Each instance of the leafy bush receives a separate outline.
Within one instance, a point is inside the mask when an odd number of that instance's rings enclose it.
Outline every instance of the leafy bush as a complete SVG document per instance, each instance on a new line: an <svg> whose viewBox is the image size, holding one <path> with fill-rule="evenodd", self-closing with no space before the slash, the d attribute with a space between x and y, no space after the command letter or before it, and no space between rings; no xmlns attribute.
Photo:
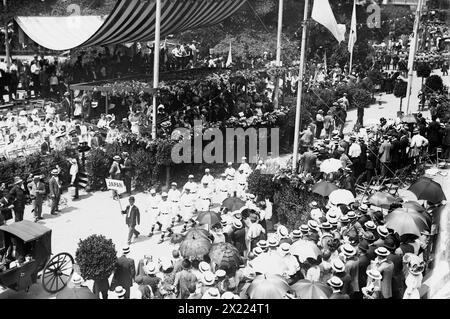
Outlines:
<svg viewBox="0 0 450 319"><path fill-rule="evenodd" d="M364 108L369 106L371 102L371 96L368 91L361 89L356 89L353 93L352 98L353 102L353 106L357 107L358 108Z"/></svg>
<svg viewBox="0 0 450 319"><path fill-rule="evenodd" d="M259 170L255 170L249 175L247 179L249 192L257 196L262 200L267 196L272 200L274 195L276 186L273 180L273 174L262 174Z"/></svg>
<svg viewBox="0 0 450 319"><path fill-rule="evenodd" d="M443 85L443 81L441 77L437 75L432 75L428 77L425 82L425 90L427 93L436 92L442 92L444 87Z"/></svg>
<svg viewBox="0 0 450 319"><path fill-rule="evenodd" d="M393 92L395 97L402 98L406 97L407 86L407 82L401 80L397 80L395 83Z"/></svg>
<svg viewBox="0 0 450 319"><path fill-rule="evenodd" d="M78 248L75 255L75 260L80 269L81 275L84 279L88 280L90 279L94 280L107 279L112 274L117 257L117 252L111 239L107 239L102 235L92 235L87 238L79 241Z"/></svg>
<svg viewBox="0 0 450 319"><path fill-rule="evenodd" d="M109 156L108 156L106 152L100 149L92 149L88 154L86 161L86 169L88 176L88 185L91 190L97 190L105 187L105 178L107 178L109 174L109 168L113 159Z"/></svg>

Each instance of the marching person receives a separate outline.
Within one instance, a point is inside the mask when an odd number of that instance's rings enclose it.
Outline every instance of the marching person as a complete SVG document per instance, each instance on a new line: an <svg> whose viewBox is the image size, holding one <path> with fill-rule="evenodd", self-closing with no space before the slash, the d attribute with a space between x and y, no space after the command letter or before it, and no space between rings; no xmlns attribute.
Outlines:
<svg viewBox="0 0 450 319"><path fill-rule="evenodd" d="M132 162L128 152L123 152L122 154L123 160L123 164L119 165L122 173L124 183L126 188L126 191L130 197L131 195L131 191L132 171Z"/></svg>
<svg viewBox="0 0 450 319"><path fill-rule="evenodd" d="M198 193L199 195L197 209L198 207L198 211L209 211L210 205L211 203L212 193L209 187L208 188L209 184L205 181L202 182L203 187L201 188L200 189Z"/></svg>
<svg viewBox="0 0 450 319"><path fill-rule="evenodd" d="M53 215L58 215L55 213L59 212L59 207L58 207L60 199L61 193L61 186L58 175L59 175L59 170L56 168L51 171L52 176L49 181L49 186L51 202L51 212L49 212Z"/></svg>
<svg viewBox="0 0 450 319"><path fill-rule="evenodd" d="M233 164L232 162L228 162L228 167L226 168L224 173L228 176L232 175L233 177L236 172L237 171L233 168Z"/></svg>
<svg viewBox="0 0 450 319"><path fill-rule="evenodd" d="M8 198L12 200L14 206L13 210L14 212L15 222L18 222L23 220L24 211L26 202L26 193L23 184L23 180L19 177L15 176L17 177L14 177L14 181L13 186L8 195Z"/></svg>
<svg viewBox="0 0 450 319"><path fill-rule="evenodd" d="M183 232L187 230L188 223L191 222L192 227L195 226L195 222L193 218L193 214L195 209L194 206L194 200L192 194L191 195L190 190L189 186L185 188L185 193L181 196L180 201L180 211L183 221L184 221Z"/></svg>
<svg viewBox="0 0 450 319"><path fill-rule="evenodd" d="M238 172L235 176L235 182L236 196L239 197L244 197L247 187L247 177L244 171L244 169L243 167L239 167Z"/></svg>
<svg viewBox="0 0 450 319"><path fill-rule="evenodd" d="M155 189L153 187L150 191L150 196L148 202L146 212L150 213L150 222L152 226L156 223L156 221L159 211L159 205L161 201L161 197L157 194Z"/></svg>
<svg viewBox="0 0 450 319"><path fill-rule="evenodd" d="M128 237L128 245L130 245L133 234L135 235L135 238L138 238L140 232L135 229L136 225L140 225L140 214L139 210L137 206L135 206L135 200L134 196L130 196L129 199L129 204L126 208L125 211L122 211L122 214L126 214L126 224L127 224L129 228Z"/></svg>
<svg viewBox="0 0 450 319"><path fill-rule="evenodd" d="M33 178L32 182L28 183L28 188L32 202L32 205L35 219L34 221L36 222L43 219L42 214L42 208L44 196L46 192L44 183L41 182L41 180L42 176L38 175L34 175Z"/></svg>
<svg viewBox="0 0 450 319"><path fill-rule="evenodd" d="M171 215L172 203L168 201L168 195L165 191L161 195L161 201L159 204L159 210L156 223L152 227L149 237L153 236L154 229L157 223L158 227L158 231L163 230L159 243L163 242L167 232L169 232L169 237L172 233L171 226Z"/></svg>
<svg viewBox="0 0 450 319"><path fill-rule="evenodd" d="M125 289L125 293L124 298L129 300L130 296L130 289L132 286L135 279L135 263L133 259L126 257L130 251L130 247L128 246L122 249L123 255L116 260L112 283L110 288L112 292L116 287L121 286Z"/></svg>
<svg viewBox="0 0 450 319"><path fill-rule="evenodd" d="M227 175L224 173L222 173L220 177L221 177L215 184L216 186L215 193L216 191L215 202L221 204L228 196L228 191L229 191L228 187L228 183L226 179Z"/></svg>
<svg viewBox="0 0 450 319"><path fill-rule="evenodd" d="M250 174L251 174L252 170L249 164L245 161L248 159L244 156L243 158L242 156L242 162L239 167L238 170L239 172L242 168L244 174L245 174L247 178Z"/></svg>
<svg viewBox="0 0 450 319"><path fill-rule="evenodd" d="M210 169L206 168L208 169L205 169L205 175L203 176L201 180L201 184L204 184L206 182L208 184L208 188L212 191L214 190L214 178L210 173Z"/></svg>
<svg viewBox="0 0 450 319"><path fill-rule="evenodd" d="M189 188L191 194L197 191L198 186L197 183L194 182L194 175L190 174L188 177L188 182L186 182L183 188L182 194L183 193L184 193L186 188Z"/></svg>
<svg viewBox="0 0 450 319"><path fill-rule="evenodd" d="M71 184L74 188L73 200L74 199L75 200L79 198L79 193L78 178L78 174L79 170L78 163L76 158L72 158L68 160L71 164L70 171L69 170L71 177Z"/></svg>
<svg viewBox="0 0 450 319"><path fill-rule="evenodd" d="M177 189L177 185L176 181L171 183L171 188L168 192L168 200L171 204L172 225L170 226L173 227L174 225L175 220L177 217L179 222L182 218L180 212L180 204L181 192Z"/></svg>
<svg viewBox="0 0 450 319"><path fill-rule="evenodd" d="M236 191L235 175L233 172L232 174L228 174L226 180L227 187L228 191L228 197L233 196L237 190Z"/></svg>

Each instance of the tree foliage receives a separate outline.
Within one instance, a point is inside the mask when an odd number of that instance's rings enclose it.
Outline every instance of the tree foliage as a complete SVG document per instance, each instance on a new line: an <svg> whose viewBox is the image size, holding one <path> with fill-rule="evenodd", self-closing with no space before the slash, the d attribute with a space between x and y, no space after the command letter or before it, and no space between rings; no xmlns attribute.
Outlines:
<svg viewBox="0 0 450 319"><path fill-rule="evenodd" d="M107 279L112 274L117 258L117 252L111 239L106 239L106 237L102 235L92 235L84 239L79 241L78 248L75 255L75 261L80 268L81 276L86 280L94 280Z"/></svg>
<svg viewBox="0 0 450 319"><path fill-rule="evenodd" d="M438 75L430 75L425 82L425 91L430 93L432 92L436 92L440 93L442 92L444 87L442 78Z"/></svg>
<svg viewBox="0 0 450 319"><path fill-rule="evenodd" d="M406 82L402 80L398 79L395 83L393 92L395 97L402 98L406 97L407 86L407 82Z"/></svg>

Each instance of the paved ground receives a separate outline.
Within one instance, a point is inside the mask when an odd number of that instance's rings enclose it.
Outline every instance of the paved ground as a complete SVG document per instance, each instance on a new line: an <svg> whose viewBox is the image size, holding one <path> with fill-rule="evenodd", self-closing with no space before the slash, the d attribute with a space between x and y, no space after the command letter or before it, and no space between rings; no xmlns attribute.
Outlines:
<svg viewBox="0 0 450 319"><path fill-rule="evenodd" d="M67 208L63 209L59 216L53 216L49 214L49 207L44 208L44 220L40 223L52 229L52 250L54 254L61 252L67 252L75 256L78 241L92 234L102 234L114 241L118 252L126 244L127 236L127 229L124 218L120 212L119 202L112 200L111 192L97 192L92 194L82 194L81 199L75 202L69 200ZM131 245L130 257L137 261L145 255L162 256L170 256L171 252L175 247L167 241L162 244L156 244L159 239L158 234L152 238L146 237L151 227L149 217L144 211L146 194L142 193L136 195L136 204L141 210L141 225L137 227L143 236ZM367 109L365 113L365 119L384 117L389 118L394 118L399 105L399 100L392 95L382 95L377 97L377 101L381 101L381 105L376 104ZM39 282L31 287L28 293L9 290L0 291L0 299L17 298L23 299L36 298L44 299L55 298L55 295L51 295L43 290L42 286ZM420 80L415 78L412 96L411 111L416 112L418 103L417 93L420 88ZM437 175L434 179L442 185L448 198L450 198L450 180L448 176ZM352 110L348 116L347 130L352 128L356 119L356 111ZM33 220L29 207L26 208L25 219ZM127 197L121 200L123 207L127 204ZM450 77L445 77L445 83L450 83ZM177 226L174 231L179 231L182 226ZM423 114L428 117L427 112Z"/></svg>

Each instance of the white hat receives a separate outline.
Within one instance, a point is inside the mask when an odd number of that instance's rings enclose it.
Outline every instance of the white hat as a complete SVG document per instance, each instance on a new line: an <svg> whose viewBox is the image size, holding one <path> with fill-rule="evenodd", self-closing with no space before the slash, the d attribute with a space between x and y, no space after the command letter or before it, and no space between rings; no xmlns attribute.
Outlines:
<svg viewBox="0 0 450 319"><path fill-rule="evenodd" d="M214 284L215 280L216 279L214 274L210 271L207 271L203 273L203 281L205 285L210 285Z"/></svg>
<svg viewBox="0 0 450 319"><path fill-rule="evenodd" d="M232 224L235 228L240 229L244 226L243 225L242 222L238 219L234 219Z"/></svg>
<svg viewBox="0 0 450 319"><path fill-rule="evenodd" d="M215 276L218 278L223 278L227 275L226 274L225 270L221 269L219 269L215 272Z"/></svg>
<svg viewBox="0 0 450 319"><path fill-rule="evenodd" d="M77 273L75 273L72 275L71 282L74 284L81 284L83 282L83 278Z"/></svg>
<svg viewBox="0 0 450 319"><path fill-rule="evenodd" d="M356 254L356 250L355 249L352 245L348 244L344 244L342 247L342 251L345 256L350 257L355 255Z"/></svg>
<svg viewBox="0 0 450 319"><path fill-rule="evenodd" d="M209 288L202 297L202 299L220 299L220 293L218 289L213 287L211 288Z"/></svg>
<svg viewBox="0 0 450 319"><path fill-rule="evenodd" d="M126 290L121 286L117 286L115 289L115 291L116 295L120 298L124 296L126 294Z"/></svg>
<svg viewBox="0 0 450 319"><path fill-rule="evenodd" d="M328 285L335 288L339 288L343 286L343 282L342 281L339 277L333 276L327 281Z"/></svg>
<svg viewBox="0 0 450 319"><path fill-rule="evenodd" d="M155 189L151 189L150 192L150 194L156 194L156 190Z"/></svg>
<svg viewBox="0 0 450 319"><path fill-rule="evenodd" d="M176 182L172 182L171 185L172 186L177 186L177 183Z"/></svg>
<svg viewBox="0 0 450 319"><path fill-rule="evenodd" d="M267 242L268 242L269 247L277 247L279 245L279 241L278 236L273 236L269 238Z"/></svg>
<svg viewBox="0 0 450 319"><path fill-rule="evenodd" d="M284 255L289 253L290 251L291 245L288 243L285 242L283 243L279 246L280 250L281 253L284 254Z"/></svg>
<svg viewBox="0 0 450 319"><path fill-rule="evenodd" d="M232 166L233 163L232 162L228 162L228 166Z"/></svg>
<svg viewBox="0 0 450 319"><path fill-rule="evenodd" d="M375 254L379 256L385 257L389 255L390 253L388 249L384 247L379 247L375 249Z"/></svg>
<svg viewBox="0 0 450 319"><path fill-rule="evenodd" d="M167 197L168 196L167 192L162 192L161 196L163 197Z"/></svg>
<svg viewBox="0 0 450 319"><path fill-rule="evenodd" d="M381 274L378 270L374 269L369 269L371 270L366 270L366 274L373 279L377 280L381 280L382 279L382 275Z"/></svg>
<svg viewBox="0 0 450 319"><path fill-rule="evenodd" d="M157 267L155 263L153 262L149 262L142 268L144 268L144 272L148 275L151 275L156 274L157 270Z"/></svg>
<svg viewBox="0 0 450 319"><path fill-rule="evenodd" d="M256 196L253 194L249 194L247 195L249 199L255 199Z"/></svg>
<svg viewBox="0 0 450 319"><path fill-rule="evenodd" d="M221 297L221 299L234 299L235 295L231 292L229 291L227 291L223 293Z"/></svg>
<svg viewBox="0 0 450 319"><path fill-rule="evenodd" d="M194 178L194 175L191 174L187 177L190 178Z"/></svg>
<svg viewBox="0 0 450 319"><path fill-rule="evenodd" d="M210 172L210 170L211 169L207 168L206 167L205 172Z"/></svg>
<svg viewBox="0 0 450 319"><path fill-rule="evenodd" d="M280 237L281 238L285 238L289 237L289 232L288 230L285 226L281 225L277 227L277 233Z"/></svg>
<svg viewBox="0 0 450 319"><path fill-rule="evenodd" d="M124 254L128 254L130 251L130 247L128 246L126 246L122 248L123 255Z"/></svg>
<svg viewBox="0 0 450 319"><path fill-rule="evenodd" d="M261 247L257 246L258 247L254 247L252 250L252 253L256 256L257 256L263 253L263 251Z"/></svg>
<svg viewBox="0 0 450 319"><path fill-rule="evenodd" d="M341 259L337 258L333 260L332 265L332 269L336 272L341 272L345 271L345 266Z"/></svg>
<svg viewBox="0 0 450 319"><path fill-rule="evenodd" d="M244 156L243 155L242 160L246 160L248 158Z"/></svg>
<svg viewBox="0 0 450 319"><path fill-rule="evenodd" d="M210 266L207 262L201 261L203 262L200 262L198 267L200 272L204 273L205 272L210 271L211 267Z"/></svg>

